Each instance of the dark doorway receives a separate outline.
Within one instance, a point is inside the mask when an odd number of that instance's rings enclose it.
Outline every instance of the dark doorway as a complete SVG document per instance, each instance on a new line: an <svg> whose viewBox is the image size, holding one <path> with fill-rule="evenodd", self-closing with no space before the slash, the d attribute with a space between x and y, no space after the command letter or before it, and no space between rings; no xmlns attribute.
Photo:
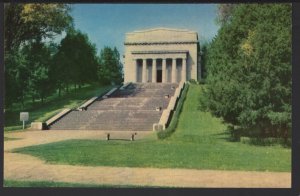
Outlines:
<svg viewBox="0 0 300 196"><path fill-rule="evenodd" d="M162 70L157 70L157 76L156 81L159 83L163 82L162 81Z"/></svg>

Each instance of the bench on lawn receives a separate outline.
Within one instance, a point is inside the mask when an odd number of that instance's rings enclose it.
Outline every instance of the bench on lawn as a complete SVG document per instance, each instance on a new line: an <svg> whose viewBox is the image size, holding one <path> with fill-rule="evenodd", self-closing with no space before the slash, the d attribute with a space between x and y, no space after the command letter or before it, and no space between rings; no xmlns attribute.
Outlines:
<svg viewBox="0 0 300 196"><path fill-rule="evenodd" d="M130 137L131 135L130 140L133 141L135 140L135 135L137 135L137 132L132 132L131 134L130 132ZM111 132L107 133L106 134L106 139L107 141L111 139Z"/></svg>

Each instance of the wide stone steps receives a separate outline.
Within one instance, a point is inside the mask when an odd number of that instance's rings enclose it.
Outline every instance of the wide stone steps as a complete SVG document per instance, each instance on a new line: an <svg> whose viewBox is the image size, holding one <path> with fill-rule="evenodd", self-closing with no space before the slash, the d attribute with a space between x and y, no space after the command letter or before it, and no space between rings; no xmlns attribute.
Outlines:
<svg viewBox="0 0 300 196"><path fill-rule="evenodd" d="M163 109L167 108L170 98L163 98L159 97L161 98L112 98L100 100L95 102L90 106L89 105L88 110L151 110L156 110L156 107L160 107Z"/></svg>
<svg viewBox="0 0 300 196"><path fill-rule="evenodd" d="M49 127L50 129L63 130L103 130L146 131L151 131L154 123L158 123L162 114L163 109L167 108L171 97L173 96L178 85L170 83L166 84L140 83L136 83L127 86L127 88L117 90L106 99L100 98L89 106L88 106L86 111L72 111ZM161 107L161 111L156 111L157 107Z"/></svg>
<svg viewBox="0 0 300 196"><path fill-rule="evenodd" d="M73 111L63 118L51 126L50 129L63 130L68 130L72 129L77 130L125 130L144 131L148 131L152 129L153 123L158 122L162 112L152 111L124 111L112 110L94 111L90 111Z"/></svg>

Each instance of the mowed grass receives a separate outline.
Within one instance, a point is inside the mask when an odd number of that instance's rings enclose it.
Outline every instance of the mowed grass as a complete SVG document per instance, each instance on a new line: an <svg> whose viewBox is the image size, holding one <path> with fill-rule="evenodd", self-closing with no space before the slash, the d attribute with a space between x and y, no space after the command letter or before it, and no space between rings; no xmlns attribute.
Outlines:
<svg viewBox="0 0 300 196"><path fill-rule="evenodd" d="M49 181L28 181L10 180L4 180L3 186L6 187L37 187L41 188L46 187L71 187L90 188L158 188L158 186L145 186L125 185L105 185L92 184L72 183L61 182Z"/></svg>
<svg viewBox="0 0 300 196"><path fill-rule="evenodd" d="M236 142L229 142L229 136L226 131L226 125L222 123L221 119L215 118L209 113L198 110L199 100L199 96L201 96L201 88L197 85L191 85L188 92L179 120L176 130L170 138L163 140L158 140L153 136L149 138L132 142L127 141L80 140L71 140L17 149L15 152L23 153L33 155L45 160L50 163L61 164L99 166L115 166L138 167L178 168L210 169L217 170L235 170L258 171L291 171L291 150L278 145L272 146L257 146Z"/></svg>
<svg viewBox="0 0 300 196"><path fill-rule="evenodd" d="M5 125L4 130L8 131L13 130L22 129L22 122L19 121L20 112L25 112L23 111L29 112L29 120L27 128L29 127L30 122L37 121L43 122L47 120L51 117L55 115L65 108L74 108L79 106L91 97L100 95L105 92L112 88L112 86L102 86L94 84L95 85L88 85L74 91L74 90L68 94L65 94L59 97L55 94L50 97L43 103L37 103L33 105L27 100L25 108L22 110L20 104L15 104L15 106L5 112Z"/></svg>

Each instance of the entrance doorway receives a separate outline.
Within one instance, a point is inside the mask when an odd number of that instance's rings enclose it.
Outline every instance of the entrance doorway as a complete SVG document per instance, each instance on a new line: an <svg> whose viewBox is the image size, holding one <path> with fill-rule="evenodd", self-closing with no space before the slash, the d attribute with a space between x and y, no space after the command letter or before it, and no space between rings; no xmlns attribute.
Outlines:
<svg viewBox="0 0 300 196"><path fill-rule="evenodd" d="M157 83L161 83L162 81L162 70L157 70L157 78L156 79Z"/></svg>

